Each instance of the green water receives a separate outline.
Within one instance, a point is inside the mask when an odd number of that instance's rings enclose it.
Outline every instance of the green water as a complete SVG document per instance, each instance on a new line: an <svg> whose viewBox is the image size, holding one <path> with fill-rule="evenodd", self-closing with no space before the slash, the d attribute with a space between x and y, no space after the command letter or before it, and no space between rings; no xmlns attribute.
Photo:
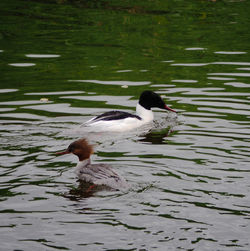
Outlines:
<svg viewBox="0 0 250 251"><path fill-rule="evenodd" d="M208 1L204 0L136 1L31 1L1 0L0 5L0 210L1 215L0 232L1 249L6 250L218 250L249 250L250 214L249 192L250 134L249 112L250 42L249 1L226 0ZM78 129L79 125L93 116L112 109L120 109L134 113L138 97L144 89L150 89L162 95L169 106L178 111L178 116L157 110L152 130L132 132L118 135L100 134L92 135ZM64 149L78 137L87 137L95 144L96 152L93 157L93 162L108 163L127 180L132 188L125 193L115 191L97 190L90 194L78 181L72 169L78 161L73 156L55 157L53 153Z"/></svg>

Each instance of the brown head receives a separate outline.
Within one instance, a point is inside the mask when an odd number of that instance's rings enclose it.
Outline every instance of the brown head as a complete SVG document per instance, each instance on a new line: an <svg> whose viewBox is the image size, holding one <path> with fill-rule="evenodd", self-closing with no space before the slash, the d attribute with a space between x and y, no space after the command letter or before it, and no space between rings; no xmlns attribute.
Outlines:
<svg viewBox="0 0 250 251"><path fill-rule="evenodd" d="M94 152L93 149L92 145L89 145L86 139L80 139L76 141L75 141L69 145L66 151L62 152L59 152L55 154L60 155L68 154L72 153L78 156L80 162L81 161L82 161L91 157L89 156Z"/></svg>

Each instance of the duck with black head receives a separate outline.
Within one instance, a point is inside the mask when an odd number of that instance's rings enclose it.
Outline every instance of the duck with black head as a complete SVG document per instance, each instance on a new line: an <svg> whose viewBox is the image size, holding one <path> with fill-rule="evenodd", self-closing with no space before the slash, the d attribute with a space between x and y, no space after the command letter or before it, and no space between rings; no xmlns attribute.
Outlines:
<svg viewBox="0 0 250 251"><path fill-rule="evenodd" d="M91 130L98 132L109 131L118 132L122 132L132 130L152 121L154 117L153 113L151 108L158 108L176 113L176 111L167 106L163 100L158 94L154 92L149 90L144 90L141 94L138 102L136 108L136 115L127 112L121 111L112 111L106 112L91 119L81 125L81 126L87 127Z"/></svg>

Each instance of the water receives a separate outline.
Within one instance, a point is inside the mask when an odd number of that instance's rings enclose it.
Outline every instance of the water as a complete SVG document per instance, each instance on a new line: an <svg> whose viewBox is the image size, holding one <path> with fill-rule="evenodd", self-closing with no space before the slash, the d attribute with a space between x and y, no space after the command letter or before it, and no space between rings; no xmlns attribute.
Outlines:
<svg viewBox="0 0 250 251"><path fill-rule="evenodd" d="M0 40L1 75L0 80L0 174L1 250L212 250L249 250L250 188L249 183L250 145L249 100L250 43L248 1L176 1L96 2L82 1L75 2L7 1L0 2ZM94 115L113 109L133 112L139 95L145 89L154 90L163 96L167 104L179 112L178 116L155 109L155 122L147 127L125 134L95 134L82 130L79 126ZM78 181L73 171L77 161L73 155L55 157L54 152L64 150L70 143L80 137L87 137L95 146L94 163L109 163L132 187L126 192L99 189L88 192L86 187Z"/></svg>

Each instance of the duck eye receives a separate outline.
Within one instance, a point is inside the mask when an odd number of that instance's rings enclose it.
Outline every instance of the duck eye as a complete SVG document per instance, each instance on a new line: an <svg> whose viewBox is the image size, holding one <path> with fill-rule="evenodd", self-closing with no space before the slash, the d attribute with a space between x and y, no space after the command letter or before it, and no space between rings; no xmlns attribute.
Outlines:
<svg viewBox="0 0 250 251"><path fill-rule="evenodd" d="M69 153L70 152L73 152L74 148L74 147L70 145L68 148Z"/></svg>

